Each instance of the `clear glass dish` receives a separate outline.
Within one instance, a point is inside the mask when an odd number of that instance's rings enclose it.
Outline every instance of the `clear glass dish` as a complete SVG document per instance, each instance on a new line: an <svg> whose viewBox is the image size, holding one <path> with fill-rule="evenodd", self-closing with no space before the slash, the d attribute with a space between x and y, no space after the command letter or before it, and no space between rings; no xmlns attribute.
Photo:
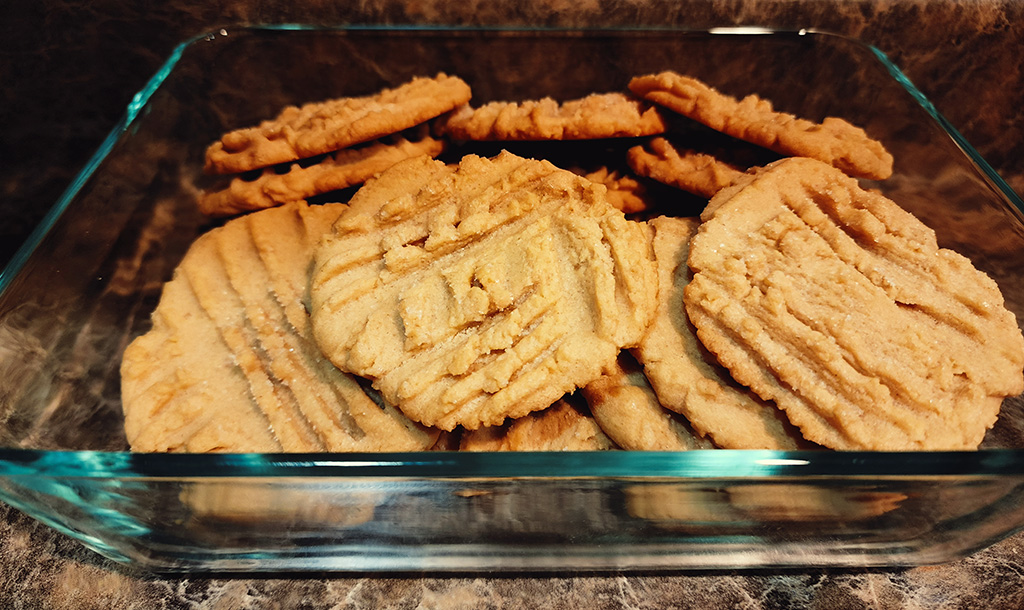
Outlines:
<svg viewBox="0 0 1024 610"><path fill-rule="evenodd" d="M936 229L942 245L962 252L999 282L1011 309L1024 320L1024 203L879 51L852 40L818 32L628 30L588 31L276 27L223 30L182 44L130 106L122 122L0 277L0 499L116 560L159 571L406 571L615 570L912 565L946 561L982 548L1024 525L1024 410L1018 397L1005 402L1002 416L977 453L913 453L718 451L695 452L318 454L159 455L129 453L121 424L118 370L122 349L146 328L161 287L193 238L210 225L194 209L205 147L225 130L258 122L290 103L366 93L439 71L459 75L473 86L475 104L495 99L561 98L621 89L632 75L670 69L692 74L733 95L757 92L783 110L818 120L829 115L845 117L883 141L896 158L895 177L875 185Z"/></svg>

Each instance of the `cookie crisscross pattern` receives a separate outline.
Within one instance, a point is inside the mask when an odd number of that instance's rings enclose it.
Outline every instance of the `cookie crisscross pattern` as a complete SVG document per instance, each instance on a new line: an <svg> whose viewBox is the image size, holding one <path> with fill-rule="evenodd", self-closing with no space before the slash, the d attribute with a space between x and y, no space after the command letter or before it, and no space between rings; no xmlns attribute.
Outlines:
<svg viewBox="0 0 1024 610"><path fill-rule="evenodd" d="M351 376L340 372L323 357L312 340L306 310L302 303L313 245L346 206L339 204L312 207L294 204L241 217L205 234L195 242L165 288L153 317L153 329L133 342L124 352L122 380L127 437L135 451L348 451L417 450L429 446L435 436L412 423L393 407L377 405Z"/></svg>
<svg viewBox="0 0 1024 610"><path fill-rule="evenodd" d="M318 252L311 287L314 332L320 347L341 369L372 378L384 396L415 420L447 430L459 425L472 429L545 408L567 392L599 376L603 365L613 360L621 347L636 344L653 311L657 291L653 264L644 230L606 202L603 188L546 162L527 160L505 153L492 160L467 155L456 169L426 158L399 164L362 188Z"/></svg>
<svg viewBox="0 0 1024 610"><path fill-rule="evenodd" d="M689 263L695 274L685 293L686 309L703 342L740 382L779 405L810 440L838 449L931 450L976 448L997 416L1003 398L1024 391L1024 340L995 283L961 255L938 247L933 231L884 196L864 190L839 171L812 159L783 160L719 193L705 211L700 231L692 242Z"/></svg>

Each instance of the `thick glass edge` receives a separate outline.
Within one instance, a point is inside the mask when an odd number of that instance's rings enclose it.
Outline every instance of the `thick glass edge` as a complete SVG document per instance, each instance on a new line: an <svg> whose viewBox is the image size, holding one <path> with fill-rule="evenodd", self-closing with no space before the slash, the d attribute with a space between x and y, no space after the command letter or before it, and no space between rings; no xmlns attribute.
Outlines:
<svg viewBox="0 0 1024 610"><path fill-rule="evenodd" d="M833 479L951 477L1024 477L1024 450L994 450L938 452L860 452L736 450L702 450L683 452L610 451L606 452L420 452L398 453L299 453L173 454L88 451L55 451L20 449L0 449L0 477L47 477L144 479L161 478L284 477L416 478L567 479L615 478L630 479L672 478L683 479L733 479L740 478L783 479L815 477Z"/></svg>
<svg viewBox="0 0 1024 610"><path fill-rule="evenodd" d="M1011 205L1016 209L1018 218L1024 219L1024 200L1017 194L985 159L931 102L888 57L884 52L871 45L863 45L874 54L885 67L891 75L942 128L962 152L970 158L990 186L1004 196Z"/></svg>
<svg viewBox="0 0 1024 610"><path fill-rule="evenodd" d="M0 477L37 476L103 478L192 478L258 476L407 477L582 478L605 477L642 478L667 477L696 478L783 477L829 476L838 478L883 477L1001 476L1024 475L1024 450L988 450L964 452L807 452L716 450L681 452L649 452L467 453L445 452L350 454L146 454L127 452L64 451L0 448ZM288 24L223 26L183 41L174 48L165 62L128 104L124 114L80 172L4 268L0 270L0 295L5 291L47 233L164 82L190 46L238 31L302 31L446 33L601 34L632 33L677 33L681 35L810 35L839 38L866 48L972 160L990 184L1020 212L1024 212L1024 201L880 49L851 37L815 29L778 29L749 26L692 29L669 26L632 26L589 28L486 26L354 24L321 25L292 23Z"/></svg>

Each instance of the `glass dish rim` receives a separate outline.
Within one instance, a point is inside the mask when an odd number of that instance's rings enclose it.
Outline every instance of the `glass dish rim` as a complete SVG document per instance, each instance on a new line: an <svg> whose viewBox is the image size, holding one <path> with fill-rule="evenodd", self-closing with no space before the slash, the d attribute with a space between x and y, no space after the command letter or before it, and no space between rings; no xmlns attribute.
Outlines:
<svg viewBox="0 0 1024 610"><path fill-rule="evenodd" d="M349 453L140 453L128 451L71 450L65 451L0 448L0 477L45 476L59 478L108 479L310 478L495 479L642 479L705 480L712 479L805 481L811 479L854 480L1024 477L1024 449L958 451L881 452L813 450L798 451L709 449L677 452L669 451L460 452L452 451Z"/></svg>
<svg viewBox="0 0 1024 610"><path fill-rule="evenodd" d="M212 454L140 453L128 451L50 450L0 447L0 477L39 476L90 478L361 477L442 478L621 478L728 479L829 477L835 479L941 477L991 477L1024 475L1024 449L985 449L974 451L868 452L744 450L565 452L464 452L430 451L403 453L223 453ZM122 116L79 173L0 272L0 294L4 293L50 230L146 106L192 45L234 32L273 32L302 31L381 33L398 32L435 35L484 33L573 35L656 34L757 36L772 35L811 35L841 39L865 48L940 126L983 175L989 187L1002 194L1018 213L1024 213L1024 201L882 51L853 37L813 28L790 29L747 26L700 28L659 26L585 27L482 26L346 24L324 25L290 23L282 24L223 26L192 37L177 44L158 70L132 98Z"/></svg>

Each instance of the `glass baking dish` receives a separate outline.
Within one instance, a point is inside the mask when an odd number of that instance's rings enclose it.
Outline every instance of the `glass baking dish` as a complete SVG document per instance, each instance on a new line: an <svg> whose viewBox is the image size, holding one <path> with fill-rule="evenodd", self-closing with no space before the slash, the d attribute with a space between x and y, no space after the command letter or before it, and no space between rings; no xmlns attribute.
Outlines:
<svg viewBox="0 0 1024 610"><path fill-rule="evenodd" d="M307 454L136 454L128 452L120 415L119 366L122 349L146 329L162 286L194 237L212 225L195 211L205 147L227 129L254 124L289 104L374 91L439 71L460 76L474 88L474 105L496 99L569 98L623 88L632 75L670 69L694 75L733 95L757 92L782 110L817 120L830 115L846 118L882 141L895 156L895 176L874 185L936 229L941 245L959 250L996 279L1019 320L1024 312L1024 203L881 53L852 39L812 31L780 32L755 29L594 31L292 26L230 28L183 43L130 105L122 121L0 277L0 499L110 558L156 571L466 571L623 570L916 565L946 561L982 548L1024 526L1024 410L1018 397L1005 401L1001 418L977 452L694 451L690 452Z"/></svg>

